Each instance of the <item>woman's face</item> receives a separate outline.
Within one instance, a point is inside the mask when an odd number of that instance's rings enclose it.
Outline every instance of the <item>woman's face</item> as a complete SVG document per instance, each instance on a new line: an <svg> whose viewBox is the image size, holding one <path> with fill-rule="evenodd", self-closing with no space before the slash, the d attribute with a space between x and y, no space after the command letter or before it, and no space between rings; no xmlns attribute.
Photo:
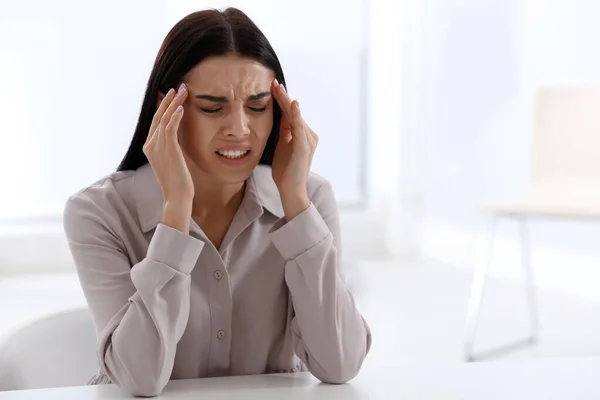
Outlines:
<svg viewBox="0 0 600 400"><path fill-rule="evenodd" d="M206 58L186 74L184 78L189 94L184 106L184 114L180 125L179 140L188 163L193 171L201 172L222 183L238 183L246 180L258 163L262 154L273 125L273 99L270 93L271 83L274 78L274 72L254 60L233 55Z"/></svg>

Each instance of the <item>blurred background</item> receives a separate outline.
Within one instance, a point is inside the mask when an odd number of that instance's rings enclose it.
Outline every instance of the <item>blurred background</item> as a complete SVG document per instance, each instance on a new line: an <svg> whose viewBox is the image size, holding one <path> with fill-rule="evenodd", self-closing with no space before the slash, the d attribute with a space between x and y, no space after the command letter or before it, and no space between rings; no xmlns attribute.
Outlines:
<svg viewBox="0 0 600 400"><path fill-rule="evenodd" d="M282 61L290 94L302 101L304 115L321 139L312 169L333 182L342 216L345 269L348 281L373 332L373 348L366 367L403 363L464 363L465 326L473 273L486 251L490 215L480 212L480 204L515 201L526 191L530 175L535 93L547 86L593 86L600 83L600 53L598 49L600 2L593 0L333 0L278 1L130 0L82 1L0 0L0 336L57 311L85 306L62 229L61 214L67 196L115 170L130 141L151 67L164 36L179 19L191 12L207 8L240 7L266 34ZM535 345L502 354L498 359L600 354L600 224L593 219L540 219L529 221L531 256L539 315L539 337ZM515 220L500 224L482 307L475 349L484 349L527 336L530 330Z"/></svg>

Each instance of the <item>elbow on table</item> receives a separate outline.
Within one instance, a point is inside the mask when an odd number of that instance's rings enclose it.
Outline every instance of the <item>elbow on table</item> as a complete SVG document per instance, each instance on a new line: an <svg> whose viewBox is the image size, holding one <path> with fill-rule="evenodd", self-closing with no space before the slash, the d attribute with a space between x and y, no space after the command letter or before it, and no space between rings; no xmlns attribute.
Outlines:
<svg viewBox="0 0 600 400"><path fill-rule="evenodd" d="M350 381L355 378L358 373L358 369L342 368L338 368L327 371L313 372L313 375L322 382L327 384L338 385L344 384Z"/></svg>
<svg viewBox="0 0 600 400"><path fill-rule="evenodd" d="M311 368L310 370L313 375L322 382L327 384L338 385L344 384L355 378L359 373L362 363L362 359L355 362L349 362L346 360L340 359L324 368L320 366L316 368Z"/></svg>
<svg viewBox="0 0 600 400"><path fill-rule="evenodd" d="M357 353L353 352L344 356L344 352L340 352L338 357L331 357L326 364L312 363L312 368L308 368L315 377L324 383L331 384L344 384L352 380L357 376L370 349L371 343L370 331L367 336L366 347Z"/></svg>
<svg viewBox="0 0 600 400"><path fill-rule="evenodd" d="M145 380L141 382L129 382L123 385L120 385L122 388L136 397L144 397L148 398L151 397L155 397L161 394L163 390L166 385L157 382L153 382L149 380Z"/></svg>
<svg viewBox="0 0 600 400"><path fill-rule="evenodd" d="M144 374L140 376L133 376L130 374L126 373L125 376L115 376L115 374L108 374L111 380L118 386L125 391L136 397L155 397L161 394L169 380L156 377L151 374Z"/></svg>

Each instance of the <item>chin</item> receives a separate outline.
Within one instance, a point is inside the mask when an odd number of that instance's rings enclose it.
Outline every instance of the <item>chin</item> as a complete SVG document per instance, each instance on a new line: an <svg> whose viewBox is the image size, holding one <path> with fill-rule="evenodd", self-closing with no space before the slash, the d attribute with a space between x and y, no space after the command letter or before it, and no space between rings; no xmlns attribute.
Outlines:
<svg viewBox="0 0 600 400"><path fill-rule="evenodd" d="M251 170L249 173L243 174L225 174L221 173L213 174L214 180L222 184L231 185L240 184L246 181L252 172Z"/></svg>
<svg viewBox="0 0 600 400"><path fill-rule="evenodd" d="M210 157L208 159L204 158L202 160L190 158L188 160L188 166L197 172L192 174L200 178L203 174L208 180L218 184L237 184L242 183L248 179L258 164L260 160L253 157L243 162L233 163L216 158Z"/></svg>
<svg viewBox="0 0 600 400"><path fill-rule="evenodd" d="M248 179L251 175L258 164L258 160L256 163L250 163L242 167L233 168L225 166L216 166L212 168L212 172L211 174L215 179L217 181L224 184L237 184L242 183Z"/></svg>

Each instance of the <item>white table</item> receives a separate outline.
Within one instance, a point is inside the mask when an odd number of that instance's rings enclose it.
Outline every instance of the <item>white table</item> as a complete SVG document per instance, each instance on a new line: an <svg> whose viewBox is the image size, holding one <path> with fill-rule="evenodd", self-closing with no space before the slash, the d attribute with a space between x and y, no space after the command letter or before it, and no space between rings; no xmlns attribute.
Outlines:
<svg viewBox="0 0 600 400"><path fill-rule="evenodd" d="M524 400L544 399L577 400L600 399L600 358L544 359L529 361L494 362L432 367L400 367L365 370L349 384L336 386L321 384L307 373L183 380L169 382L159 399L197 399L292 400L296 399L333 400L392 399L407 400L441 399L446 400L485 400L489 399ZM100 385L51 389L5 392L0 392L0 400L25 400L42 399L46 400L125 399L131 397L114 385Z"/></svg>

